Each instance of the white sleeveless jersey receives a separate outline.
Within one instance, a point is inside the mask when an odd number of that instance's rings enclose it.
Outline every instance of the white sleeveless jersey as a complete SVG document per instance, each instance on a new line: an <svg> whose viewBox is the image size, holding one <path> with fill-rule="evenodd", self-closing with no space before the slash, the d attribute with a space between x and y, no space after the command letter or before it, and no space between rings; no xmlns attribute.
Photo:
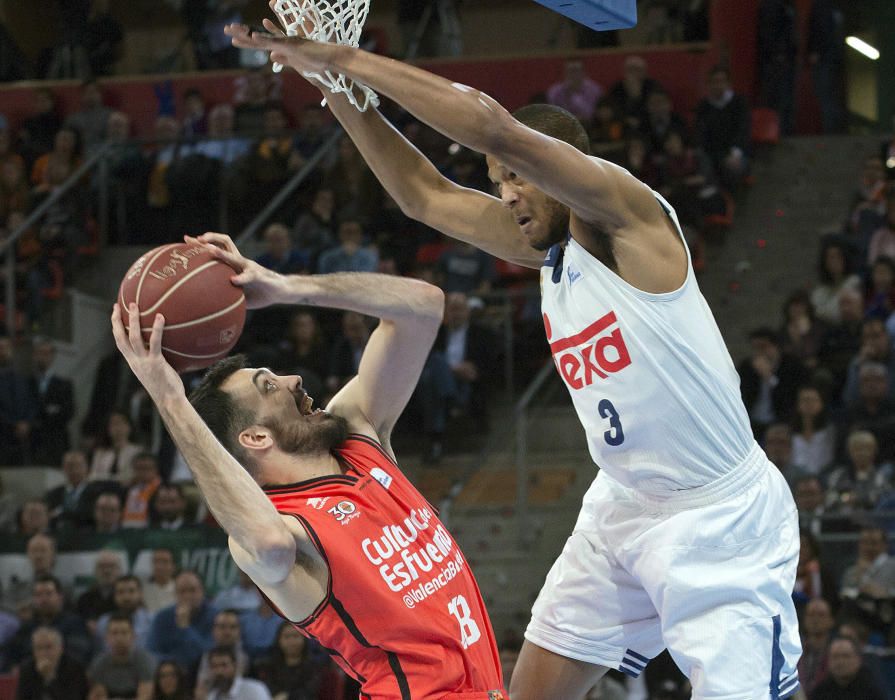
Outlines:
<svg viewBox="0 0 895 700"><path fill-rule="evenodd" d="M710 309L697 286L689 256L686 280L678 290L660 295L643 292L624 281L571 238L565 247L553 246L541 271L542 305L546 333L556 366L569 390L586 434L592 459L610 477L645 494L666 497L675 491L705 486L732 472L757 448L740 394L739 378ZM659 195L655 195L682 237L675 212Z"/></svg>

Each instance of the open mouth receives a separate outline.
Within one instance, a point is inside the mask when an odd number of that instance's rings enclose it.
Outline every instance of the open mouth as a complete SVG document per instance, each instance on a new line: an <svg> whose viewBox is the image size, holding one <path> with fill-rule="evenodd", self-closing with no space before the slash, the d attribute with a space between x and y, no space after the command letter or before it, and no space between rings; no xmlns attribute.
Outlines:
<svg viewBox="0 0 895 700"><path fill-rule="evenodd" d="M304 391L296 401L300 414L304 416L310 416L323 413L323 409L313 409L313 399Z"/></svg>

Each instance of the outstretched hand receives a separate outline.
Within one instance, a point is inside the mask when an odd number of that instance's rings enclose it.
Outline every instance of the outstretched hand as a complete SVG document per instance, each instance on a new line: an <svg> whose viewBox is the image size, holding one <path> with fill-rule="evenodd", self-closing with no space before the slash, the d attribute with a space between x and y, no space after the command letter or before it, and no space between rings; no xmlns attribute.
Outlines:
<svg viewBox="0 0 895 700"><path fill-rule="evenodd" d="M228 24L224 30L231 39L233 45L239 48L268 51L272 61L288 66L301 73L322 73L331 67L336 51L347 50L348 47L314 41L300 36L285 36L271 20L265 19L263 24L268 33L253 31L244 24Z"/></svg>
<svg viewBox="0 0 895 700"><path fill-rule="evenodd" d="M200 244L214 257L232 267L236 273L229 279L233 284L242 288L245 295L247 308L261 308L278 303L282 276L245 257L241 254L230 236L219 233L209 232L196 237L184 236L185 243Z"/></svg>
<svg viewBox="0 0 895 700"><path fill-rule="evenodd" d="M136 303L131 303L128 308L129 321L126 329L122 320L119 304L113 306L111 320L113 335L117 346L135 375L155 402L184 393L184 385L178 374L162 355L162 337L165 320L161 314L155 314L148 346L144 342L142 334L140 313Z"/></svg>

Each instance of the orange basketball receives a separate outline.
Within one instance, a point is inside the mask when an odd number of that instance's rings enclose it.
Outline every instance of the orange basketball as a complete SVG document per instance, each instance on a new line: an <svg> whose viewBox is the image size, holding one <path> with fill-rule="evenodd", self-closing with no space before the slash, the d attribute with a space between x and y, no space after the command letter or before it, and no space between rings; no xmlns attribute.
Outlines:
<svg viewBox="0 0 895 700"><path fill-rule="evenodd" d="M163 355L178 372L202 369L225 357L240 337L245 322L246 306L243 291L229 281L235 270L208 253L204 246L179 243L158 247L141 256L129 269L120 286L118 299L125 328L129 323L128 304L136 302L140 311L143 340L148 343L154 318L160 312L165 318L162 346Z"/></svg>

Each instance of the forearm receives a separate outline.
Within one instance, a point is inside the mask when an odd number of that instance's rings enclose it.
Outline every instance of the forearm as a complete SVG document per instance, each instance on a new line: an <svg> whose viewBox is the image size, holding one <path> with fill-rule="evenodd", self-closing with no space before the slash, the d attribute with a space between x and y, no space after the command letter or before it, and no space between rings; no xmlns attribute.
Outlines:
<svg viewBox="0 0 895 700"><path fill-rule="evenodd" d="M419 220L424 216L427 196L434 196L445 179L428 159L374 108L361 112L356 109L344 95L326 93L327 105L351 138L363 157L382 185L406 215Z"/></svg>
<svg viewBox="0 0 895 700"><path fill-rule="evenodd" d="M337 308L379 318L386 321L398 322L404 320L441 319L443 308L443 293L435 287L419 280L374 273L336 273L324 275L296 275L284 277L282 281L281 303Z"/></svg>
<svg viewBox="0 0 895 700"><path fill-rule="evenodd" d="M343 73L397 102L417 118L441 133L467 147L482 153L493 153L500 140L501 125L507 111L493 99L476 89L457 83L402 62L349 47L339 47L330 52L331 71Z"/></svg>
<svg viewBox="0 0 895 700"><path fill-rule="evenodd" d="M215 519L260 565L273 573L288 570L294 562L294 541L274 507L251 476L221 444L214 436L184 395L172 397L153 397L166 427L189 467Z"/></svg>

